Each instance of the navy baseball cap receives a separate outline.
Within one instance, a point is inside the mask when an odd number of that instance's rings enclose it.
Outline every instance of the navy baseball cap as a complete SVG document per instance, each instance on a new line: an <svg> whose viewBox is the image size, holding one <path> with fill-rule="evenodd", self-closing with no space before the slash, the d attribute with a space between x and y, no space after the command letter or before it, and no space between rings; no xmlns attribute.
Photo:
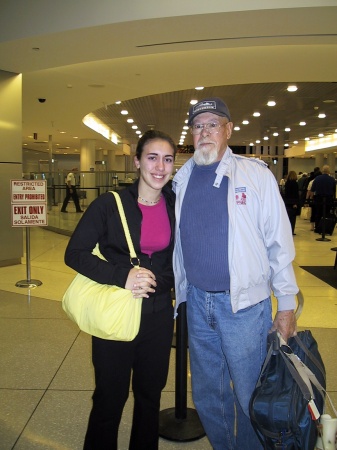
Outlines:
<svg viewBox="0 0 337 450"><path fill-rule="evenodd" d="M231 120L229 110L227 106L223 101L223 100L217 97L208 98L201 101L196 104L191 106L189 110L189 114L188 125L191 125L194 118L198 115L202 113L209 112L222 117L227 117L230 122Z"/></svg>

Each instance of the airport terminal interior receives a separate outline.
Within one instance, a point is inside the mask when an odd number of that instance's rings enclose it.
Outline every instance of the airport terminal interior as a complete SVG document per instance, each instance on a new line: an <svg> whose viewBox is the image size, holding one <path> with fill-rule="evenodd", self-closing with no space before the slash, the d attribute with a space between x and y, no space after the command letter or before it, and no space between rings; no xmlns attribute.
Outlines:
<svg viewBox="0 0 337 450"><path fill-rule="evenodd" d="M0 268L0 367L0 450L78 450L82 448L94 385L91 357L90 336L80 331L67 317L60 306L63 293L75 275L74 271L65 265L63 259L69 236L52 231L44 227L31 227L29 243L30 260L28 266L30 270L30 280L41 281L41 285L34 288L16 286L17 282L27 280L26 236L24 242L22 264ZM327 377L327 390L336 406L337 402L337 355L335 347L337 341L336 314L337 305L336 288L327 282L337 277L337 271L334 267L336 254L331 248L337 247L337 233L320 241L321 236L311 231L309 221L298 218L296 226L294 240L296 251L294 267L300 291L304 301L303 308L298 320L299 329L310 329L317 341L326 367ZM211 444L199 429L189 429L189 414L195 414L192 398L189 367L186 368L187 397L183 398L189 412L184 426L189 430L177 438L181 424L174 421L182 411L176 401L176 348L173 340L168 381L162 395L161 411L173 410L173 433L159 440L159 450L211 450ZM76 213L74 205L70 203L67 214L60 214L60 204L49 211L48 221L71 231L82 215ZM125 408L120 428L119 450L127 450L132 411L132 392ZM322 266L327 277L324 281L302 267ZM332 412L327 402L327 412Z"/></svg>
<svg viewBox="0 0 337 450"><path fill-rule="evenodd" d="M167 132L181 148L176 160L177 170L191 154L192 135L187 130L187 113L191 104L207 97L221 96L228 103L235 127L229 144L248 157L257 157L266 161L278 182L289 171L308 172L327 163L336 179L337 123L336 0L237 0L233 2L214 0L207 2L148 0L99 1L77 0L0 1L0 197L1 201L0 244L0 450L81 450L83 445L94 386L90 336L80 331L62 310L61 298L76 273L64 264L64 253L71 234L81 217L71 201L65 215L60 212L65 191L65 175L75 167L79 170L82 208L84 212L96 193L128 183L135 150L141 132L155 128ZM317 341L327 371L327 391L337 407L337 266L337 232L323 236L312 231L309 221L298 216L293 240L297 251L293 264L299 288L298 329L310 329ZM159 438L159 450L212 450L209 441L197 424L191 392L191 377L187 358L185 380L187 387L183 401L187 406L185 420L177 406L176 343L173 339L169 375L162 397L161 408L163 417L173 411L172 430ZM48 226L12 228L11 180L47 179L48 185ZM118 450L128 450L133 402L131 390L120 427ZM327 402L326 413L333 414ZM55 194L50 202L50 188Z"/></svg>

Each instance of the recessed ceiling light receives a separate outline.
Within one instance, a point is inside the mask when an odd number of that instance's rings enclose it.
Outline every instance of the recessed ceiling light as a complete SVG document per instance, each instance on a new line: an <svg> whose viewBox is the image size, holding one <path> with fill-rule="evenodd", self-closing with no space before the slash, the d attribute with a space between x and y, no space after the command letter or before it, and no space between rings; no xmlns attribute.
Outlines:
<svg viewBox="0 0 337 450"><path fill-rule="evenodd" d="M254 112L253 115L255 117L259 117L261 114L258 112Z"/></svg>
<svg viewBox="0 0 337 450"><path fill-rule="evenodd" d="M121 105L121 101L116 101L115 104L119 105L120 103Z"/></svg>
<svg viewBox="0 0 337 450"><path fill-rule="evenodd" d="M290 132L292 130L290 129L292 128L286 127L284 131L286 132Z"/></svg>
<svg viewBox="0 0 337 450"><path fill-rule="evenodd" d="M138 129L138 126L136 125L132 125L132 129Z"/></svg>
<svg viewBox="0 0 337 450"><path fill-rule="evenodd" d="M262 139L266 141L269 140L269 137L266 136Z"/></svg>
<svg viewBox="0 0 337 450"><path fill-rule="evenodd" d="M302 121L298 124L301 126L305 126L306 124L306 122Z"/></svg>
<svg viewBox="0 0 337 450"><path fill-rule="evenodd" d="M307 141L310 141L310 138L309 137L305 137L306 142Z"/></svg>
<svg viewBox="0 0 337 450"><path fill-rule="evenodd" d="M128 118L127 121L128 123L132 123L135 121L131 118Z"/></svg>
<svg viewBox="0 0 337 450"><path fill-rule="evenodd" d="M136 133L137 134L141 134L141 131L137 130Z"/></svg>
<svg viewBox="0 0 337 450"><path fill-rule="evenodd" d="M248 145L253 146L254 146L254 142L253 144L252 142Z"/></svg>
<svg viewBox="0 0 337 450"><path fill-rule="evenodd" d="M242 123L244 125L248 125L249 123L249 121L247 120L243 120Z"/></svg>
<svg viewBox="0 0 337 450"><path fill-rule="evenodd" d="M201 86L198 87L195 87L195 90L202 90L205 88Z"/></svg>
<svg viewBox="0 0 337 450"><path fill-rule="evenodd" d="M256 140L256 142L258 145L261 141L260 140Z"/></svg>
<svg viewBox="0 0 337 450"><path fill-rule="evenodd" d="M290 85L287 87L287 91L290 92L296 92L297 90L298 89L296 85Z"/></svg>
<svg viewBox="0 0 337 450"><path fill-rule="evenodd" d="M280 135L279 134L278 132L274 132L273 135L274 136L276 137Z"/></svg>
<svg viewBox="0 0 337 450"><path fill-rule="evenodd" d="M276 102L273 100L269 100L267 104L268 106L272 107L276 105Z"/></svg>
<svg viewBox="0 0 337 450"><path fill-rule="evenodd" d="M128 113L128 111L126 110L122 110L121 113L123 115L127 115Z"/></svg>
<svg viewBox="0 0 337 450"><path fill-rule="evenodd" d="M295 144L298 144L298 141L296 140L292 142Z"/></svg>
<svg viewBox="0 0 337 450"><path fill-rule="evenodd" d="M188 126L184 126L183 128L184 130L188 130L190 128Z"/></svg>
<svg viewBox="0 0 337 450"><path fill-rule="evenodd" d="M324 113L319 113L318 116L318 118L326 118L326 114Z"/></svg>
<svg viewBox="0 0 337 450"><path fill-rule="evenodd" d="M323 135L325 134L321 133L317 135L319 136L317 137L321 137L320 138L325 136Z"/></svg>
<svg viewBox="0 0 337 450"><path fill-rule="evenodd" d="M239 131L240 129L240 127L239 126L235 126L234 129L235 131Z"/></svg>
<svg viewBox="0 0 337 450"><path fill-rule="evenodd" d="M328 100L323 100L323 103L335 103L335 100L331 99L326 99Z"/></svg>
<svg viewBox="0 0 337 450"><path fill-rule="evenodd" d="M191 100L190 103L192 105L194 105L198 103L198 100Z"/></svg>
<svg viewBox="0 0 337 450"><path fill-rule="evenodd" d="M186 131L182 131L181 135L182 134L183 135L187 135L187 132Z"/></svg>

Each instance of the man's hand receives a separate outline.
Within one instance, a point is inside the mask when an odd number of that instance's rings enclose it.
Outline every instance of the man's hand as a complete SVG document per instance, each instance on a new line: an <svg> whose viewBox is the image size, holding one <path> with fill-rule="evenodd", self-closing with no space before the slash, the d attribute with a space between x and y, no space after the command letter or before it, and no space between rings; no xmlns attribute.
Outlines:
<svg viewBox="0 0 337 450"><path fill-rule="evenodd" d="M291 337L297 335L297 327L296 318L294 310L288 310L284 311L278 311L275 316L272 328L271 327L271 332L277 330L281 335L286 342Z"/></svg>

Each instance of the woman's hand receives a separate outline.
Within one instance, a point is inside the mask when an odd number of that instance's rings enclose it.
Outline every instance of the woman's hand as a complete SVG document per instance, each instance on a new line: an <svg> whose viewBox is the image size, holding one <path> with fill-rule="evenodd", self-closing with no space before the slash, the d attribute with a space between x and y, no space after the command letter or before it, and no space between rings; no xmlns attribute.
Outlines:
<svg viewBox="0 0 337 450"><path fill-rule="evenodd" d="M157 285L156 281L155 276L150 270L143 268L135 269L137 268L132 268L129 273L126 283L125 288L131 290L135 298L148 298L150 293L154 293L156 289L154 289Z"/></svg>

